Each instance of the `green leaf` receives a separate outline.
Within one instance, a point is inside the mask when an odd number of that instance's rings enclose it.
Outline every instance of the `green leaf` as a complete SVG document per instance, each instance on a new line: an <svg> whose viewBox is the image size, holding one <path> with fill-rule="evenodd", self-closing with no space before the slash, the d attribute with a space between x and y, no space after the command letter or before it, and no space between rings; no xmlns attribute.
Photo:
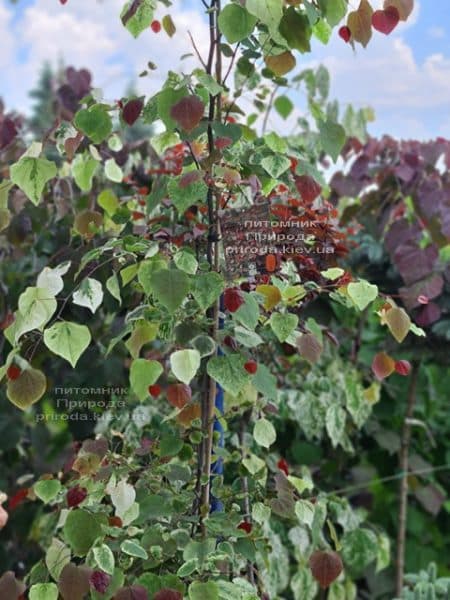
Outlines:
<svg viewBox="0 0 450 600"><path fill-rule="evenodd" d="M306 500L301 499L296 502L295 507L295 511L297 518L298 516L299 521L302 525L306 525L311 528L314 518L314 504Z"/></svg>
<svg viewBox="0 0 450 600"><path fill-rule="evenodd" d="M283 119L287 119L290 115L294 109L294 105L290 99L286 96L282 95L277 97L274 102L274 108Z"/></svg>
<svg viewBox="0 0 450 600"><path fill-rule="evenodd" d="M91 191L93 179L99 163L88 153L83 154L77 154L72 163L72 174L78 187L85 192Z"/></svg>
<svg viewBox="0 0 450 600"><path fill-rule="evenodd" d="M97 539L102 536L102 530L99 518L86 510L79 509L69 511L63 528L64 536L75 555L80 556L85 556Z"/></svg>
<svg viewBox="0 0 450 600"><path fill-rule="evenodd" d="M255 332L244 327L240 326L236 326L234 330L234 334L236 341L246 347L250 348L254 348L263 343L263 339Z"/></svg>
<svg viewBox="0 0 450 600"><path fill-rule="evenodd" d="M1 232L6 229L9 225L11 221L11 212L9 209L5 208L0 208L0 232Z"/></svg>
<svg viewBox="0 0 450 600"><path fill-rule="evenodd" d="M150 287L153 297L171 313L173 313L180 307L187 295L190 289L190 282L189 278L184 272L174 269L161 269L152 274L150 281Z"/></svg>
<svg viewBox="0 0 450 600"><path fill-rule="evenodd" d="M376 574L380 571L389 567L391 560L391 547L390 538L384 533L379 533L377 543L378 541L378 550L376 568Z"/></svg>
<svg viewBox="0 0 450 600"><path fill-rule="evenodd" d="M220 600L219 594L219 590L216 583L212 581L205 583L195 581L190 584L188 591L189 600Z"/></svg>
<svg viewBox="0 0 450 600"><path fill-rule="evenodd" d="M198 267L198 262L194 255L190 252L185 249L182 249L174 255L174 262L177 268L191 275L195 275L197 271Z"/></svg>
<svg viewBox="0 0 450 600"><path fill-rule="evenodd" d="M44 330L44 342L48 349L57 355L67 360L74 369L80 357L90 344L91 339L91 335L87 326L74 323L72 322L64 321L55 323L51 328Z"/></svg>
<svg viewBox="0 0 450 600"><path fill-rule="evenodd" d="M122 304L122 300L120 291L120 287L119 280L116 273L114 273L106 282L106 288L113 297L118 301L120 306Z"/></svg>
<svg viewBox="0 0 450 600"><path fill-rule="evenodd" d="M54 268L44 267L37 279L37 287L46 290L49 296L55 296L63 290L64 284L62 276L66 274L70 268L72 262L67 261Z"/></svg>
<svg viewBox="0 0 450 600"><path fill-rule="evenodd" d="M287 152L288 148L286 141L274 132L265 135L264 140L266 144L273 152L278 153L283 153Z"/></svg>
<svg viewBox="0 0 450 600"><path fill-rule="evenodd" d="M333 447L337 447L338 444L342 442L345 435L346 413L342 407L334 403L327 409L326 416L326 426L327 432L332 442Z"/></svg>
<svg viewBox="0 0 450 600"><path fill-rule="evenodd" d="M288 170L291 164L290 160L285 156L278 154L273 155L262 158L261 165L270 176L276 179L281 175Z"/></svg>
<svg viewBox="0 0 450 600"><path fill-rule="evenodd" d="M160 454L162 457L175 456L180 452L183 447L184 443L182 439L178 436L168 434L162 437L159 446Z"/></svg>
<svg viewBox="0 0 450 600"><path fill-rule="evenodd" d="M121 168L117 164L116 162L112 157L105 162L104 169L105 175L109 180L117 183L121 183L123 179L123 172Z"/></svg>
<svg viewBox="0 0 450 600"><path fill-rule="evenodd" d="M95 144L99 144L105 140L112 132L112 121L106 106L95 104L89 108L79 110L76 114L74 120L74 124L81 132L92 140Z"/></svg>
<svg viewBox="0 0 450 600"><path fill-rule="evenodd" d="M260 311L258 303L253 294L244 293L244 303L237 311L233 313L233 319L239 322L243 325L249 329L254 330L257 326L260 314Z"/></svg>
<svg viewBox="0 0 450 600"><path fill-rule="evenodd" d="M411 319L404 309L399 307L393 307L387 311L384 317L384 321L387 325L391 333L398 343L402 343L410 331L411 323Z"/></svg>
<svg viewBox="0 0 450 600"><path fill-rule="evenodd" d="M276 432L274 427L270 421L264 418L260 418L255 424L253 432L253 436L257 444L266 448L269 448L276 440Z"/></svg>
<svg viewBox="0 0 450 600"><path fill-rule="evenodd" d="M348 5L346 0L319 0L319 5L326 18L328 22L331 27L335 27L345 16L347 12Z"/></svg>
<svg viewBox="0 0 450 600"><path fill-rule="evenodd" d="M185 212L190 206L199 202L204 202L206 198L208 189L206 184L201 176L187 185L182 184L182 176L170 178L167 188L169 196L174 205L180 213Z"/></svg>
<svg viewBox="0 0 450 600"><path fill-rule="evenodd" d="M324 44L328 44L331 38L332 29L326 21L321 19L313 26L312 30L315 37ZM323 95L322 93L322 97L324 97Z"/></svg>
<svg viewBox="0 0 450 600"><path fill-rule="evenodd" d="M349 296L354 303L361 311L365 309L369 304L377 298L378 294L378 287L364 280L360 280L357 282L352 282L348 284L347 291Z"/></svg>
<svg viewBox="0 0 450 600"><path fill-rule="evenodd" d="M172 353L170 357L170 363L171 369L177 379L188 385L195 376L200 366L201 360L200 353L194 349L186 349Z"/></svg>
<svg viewBox="0 0 450 600"><path fill-rule="evenodd" d="M345 273L344 269L336 267L332 267L334 268L328 268L327 270L321 271L321 275L327 279L331 280L335 280L341 277Z"/></svg>
<svg viewBox="0 0 450 600"><path fill-rule="evenodd" d="M317 599L318 587L317 583L314 579L310 569L306 567L300 567L292 578L290 585L294 595L294 600L313 600Z"/></svg>
<svg viewBox="0 0 450 600"><path fill-rule="evenodd" d="M87 308L94 314L101 304L103 300L103 289L100 282L92 278L85 278L79 288L73 293L73 303L79 306L82 306Z"/></svg>
<svg viewBox="0 0 450 600"><path fill-rule="evenodd" d="M224 390L233 395L237 395L250 380L249 376L244 368L245 361L244 357L239 354L230 354L226 356L220 356L211 358L207 364L207 374L220 384Z"/></svg>
<svg viewBox="0 0 450 600"><path fill-rule="evenodd" d="M216 348L216 344L214 340L209 336L200 334L191 341L191 345L199 352L201 357L209 356L215 352Z"/></svg>
<svg viewBox="0 0 450 600"><path fill-rule="evenodd" d="M220 30L230 44L233 44L241 41L249 36L252 32L257 22L257 18L249 13L246 9L238 4L233 3L227 5L221 12L218 20Z"/></svg>
<svg viewBox="0 0 450 600"><path fill-rule="evenodd" d="M180 142L180 138L178 134L173 132L168 131L164 131L159 134L153 135L151 139L151 144L152 146L159 156L162 156L166 150L170 147L175 145ZM152 196L154 192L154 188L152 188Z"/></svg>
<svg viewBox="0 0 450 600"><path fill-rule="evenodd" d="M144 290L147 295L152 294L152 280L155 272L162 269L167 269L167 264L164 259L157 255L149 259L144 261L140 263L139 268L138 279ZM126 285L124 280L122 284Z"/></svg>
<svg viewBox="0 0 450 600"><path fill-rule="evenodd" d="M290 313L280 314L282 313L273 313L271 317L269 322L272 330L275 334L280 342L285 342L298 325L298 316L294 314Z"/></svg>
<svg viewBox="0 0 450 600"><path fill-rule="evenodd" d="M359 527L346 533L342 539L342 559L346 565L355 576L361 575L370 564L377 559L378 553L378 541L376 536L371 530Z"/></svg>
<svg viewBox="0 0 450 600"><path fill-rule="evenodd" d="M335 162L337 160L344 145L346 140L346 133L344 128L340 125L331 121L321 121L319 124L320 140L323 150L332 157Z"/></svg>
<svg viewBox="0 0 450 600"><path fill-rule="evenodd" d="M107 189L104 190L98 195L97 200L98 205L111 217L116 213L120 205L117 197L112 190Z"/></svg>
<svg viewBox="0 0 450 600"><path fill-rule="evenodd" d="M99 568L106 573L113 576L115 565L115 560L114 555L110 548L106 544L102 544L102 545L93 549L93 555L96 563Z"/></svg>
<svg viewBox="0 0 450 600"><path fill-rule="evenodd" d="M19 298L18 306L19 310L14 325L15 339L18 340L22 334L35 329L40 329L46 325L57 309L57 302L47 289L36 287L29 287L23 292Z"/></svg>
<svg viewBox="0 0 450 600"><path fill-rule="evenodd" d="M51 501L55 499L61 489L61 483L56 479L52 479L48 480L43 480L39 481L34 485L33 489L37 497L41 500L46 504L50 503Z"/></svg>
<svg viewBox="0 0 450 600"><path fill-rule="evenodd" d="M10 174L12 182L18 186L36 207L40 202L44 188L47 182L52 179L57 175L57 168L54 162L41 158L35 158L27 156L23 156L19 161L10 167Z"/></svg>
<svg viewBox="0 0 450 600"><path fill-rule="evenodd" d="M224 91L224 88L218 83L216 79L201 69L195 69L194 73L196 77L199 82L212 96L216 96L220 93Z"/></svg>
<svg viewBox="0 0 450 600"><path fill-rule="evenodd" d="M133 358L138 358L140 351L144 345L155 339L158 333L159 328L159 324L142 320L136 323L132 334L125 344L130 353Z"/></svg>
<svg viewBox="0 0 450 600"><path fill-rule="evenodd" d="M53 538L51 544L48 548L45 557L45 563L50 574L54 580L58 581L61 572L65 565L70 562L71 554L69 549L62 541L57 538Z"/></svg>
<svg viewBox="0 0 450 600"><path fill-rule="evenodd" d="M277 382L276 378L269 370L265 364L259 364L256 374L252 377L252 383L257 390L266 398L272 400L276 400L278 395L277 388Z"/></svg>
<svg viewBox="0 0 450 600"><path fill-rule="evenodd" d="M144 401L149 395L148 387L156 383L163 371L163 368L158 361L137 358L132 362L130 370L130 384L132 389L141 401Z"/></svg>
<svg viewBox="0 0 450 600"><path fill-rule="evenodd" d="M290 7L284 14L279 27L279 31L286 40L291 48L296 49L303 53L311 51L310 40L312 32L309 22L308 17L304 14L299 13L294 7Z"/></svg>
<svg viewBox="0 0 450 600"><path fill-rule="evenodd" d="M279 24L283 15L283 0L247 0L246 5L247 10L270 29L278 29Z"/></svg>
<svg viewBox="0 0 450 600"><path fill-rule="evenodd" d="M29 600L57 600L59 595L58 587L53 583L39 583L32 586L29 592Z"/></svg>
<svg viewBox="0 0 450 600"><path fill-rule="evenodd" d="M136 38L149 27L153 20L156 4L154 0L130 0L125 3L120 16L123 24L133 36Z"/></svg>
<svg viewBox="0 0 450 600"><path fill-rule="evenodd" d="M222 276L215 272L210 272L206 273L198 274L193 281L192 295L202 310L205 310L211 306L223 292L225 286L224 281Z"/></svg>
<svg viewBox="0 0 450 600"><path fill-rule="evenodd" d="M176 90L172 88L165 88L156 96L157 111L159 118L162 120L168 131L174 130L177 126L177 124L170 114L172 107L188 94L188 89L186 87Z"/></svg>
<svg viewBox="0 0 450 600"><path fill-rule="evenodd" d="M134 541L130 540L125 540L120 547L122 552L128 555L146 560L148 557L146 550L138 543Z"/></svg>
<svg viewBox="0 0 450 600"><path fill-rule="evenodd" d="M14 186L13 182L7 180L3 180L0 184L0 209L7 209L8 207L8 197L10 189Z"/></svg>

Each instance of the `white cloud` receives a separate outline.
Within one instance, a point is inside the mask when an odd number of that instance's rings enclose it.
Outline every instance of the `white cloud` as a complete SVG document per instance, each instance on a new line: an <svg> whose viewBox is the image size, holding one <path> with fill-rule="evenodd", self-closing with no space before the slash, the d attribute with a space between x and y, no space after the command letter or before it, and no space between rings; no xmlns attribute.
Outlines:
<svg viewBox="0 0 450 600"><path fill-rule="evenodd" d="M427 35L432 38L435 39L442 39L446 37L446 33L444 27L434 26L430 27L427 31Z"/></svg>
<svg viewBox="0 0 450 600"><path fill-rule="evenodd" d="M192 70L194 63L192 59L180 62L181 55L192 52L188 29L196 40L199 51L205 56L208 42L208 31L206 21L196 10L178 10L173 17L178 30L176 36L170 39L163 31L155 35L150 29L135 40L122 25L119 16L124 0L107 0L107 10L104 2L69 2L64 6L45 0L36 0L34 4L25 8L16 23L12 34L10 21L13 9L0 9L0 33L4 61L8 67L2 73L2 92L10 105L25 111L29 106L28 91L36 82L42 64L46 59L56 67L62 58L64 64L91 69L96 86L103 88L106 97L113 98L120 96L131 81L136 81L138 74L145 69L148 61L154 62L159 68L148 78L139 79L137 83L141 93L151 93L158 89L166 77L167 71ZM27 58L22 62L17 58L24 54ZM3 50L4 44L9 56Z"/></svg>
<svg viewBox="0 0 450 600"><path fill-rule="evenodd" d="M36 82L43 60L49 60L56 66L61 57L65 64L88 68L93 72L95 85L104 89L106 98L113 99L119 97L131 81L137 81L139 92L149 94L155 92L165 79L168 70L189 72L198 63L195 58L180 61L180 56L193 51L188 34L190 30L201 54L206 57L209 39L206 16L200 13L202 4L195 10L180 2L181 7L172 12L178 33L171 39L162 31L155 35L150 29L136 40L123 28L119 16L124 0L70 0L64 7L55 1L37 0L25 8L0 6L0 24L2 84L0 92L5 97L10 108L29 109L28 91ZM405 30L413 28L419 13L419 6L417 2L415 11L407 23L401 23L390 37L375 33L367 49L358 48L355 54L335 33L329 45L314 44L312 58L304 67L322 62L329 68L332 76L331 96L340 100L341 104L350 103L357 107L371 105L377 113L376 131L385 130L394 135L430 137L449 130L447 108L450 102L450 56L435 53L419 63L404 38ZM442 114L441 123L434 132L427 128L426 111ZM145 68L149 60L158 65L158 69L145 78L136 78ZM166 12L160 12L157 16L161 18ZM18 11L13 22L14 11Z"/></svg>

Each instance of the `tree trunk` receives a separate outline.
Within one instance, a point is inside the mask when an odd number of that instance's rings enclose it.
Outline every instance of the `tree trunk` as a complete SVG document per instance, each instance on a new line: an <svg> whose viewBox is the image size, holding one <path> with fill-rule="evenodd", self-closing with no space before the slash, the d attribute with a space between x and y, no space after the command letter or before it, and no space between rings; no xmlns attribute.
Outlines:
<svg viewBox="0 0 450 600"><path fill-rule="evenodd" d="M408 503L408 481L409 455L411 436L411 426L410 421L413 416L416 400L416 394L417 382L420 366L417 362L412 365L411 377L407 400L407 406L403 426L399 461L400 473L402 476L400 480L397 546L396 567L396 595L400 598L403 588L405 555L406 533L406 526Z"/></svg>

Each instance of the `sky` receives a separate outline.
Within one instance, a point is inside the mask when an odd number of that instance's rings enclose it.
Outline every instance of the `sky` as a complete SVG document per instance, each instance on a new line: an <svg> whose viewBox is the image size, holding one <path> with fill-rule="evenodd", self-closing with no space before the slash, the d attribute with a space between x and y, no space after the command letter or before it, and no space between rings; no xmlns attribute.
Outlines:
<svg viewBox="0 0 450 600"><path fill-rule="evenodd" d="M188 31L192 34L201 53L206 55L207 27L200 0L174 0L171 13L177 27L177 35L170 39L163 31L156 35L150 29L135 40L123 27L118 17L125 0L68 0L64 6L57 0L19 0L15 3L5 0L0 0L0 94L8 108L28 112L32 102L28 95L29 90L35 85L44 61L49 61L55 66L62 60L66 65L89 68L94 76L94 86L102 89L106 99L111 100L122 96L130 83L136 83L139 92L150 94L158 90L169 70L189 72L197 64L193 58L180 61L181 55L192 51L189 40ZM349 103L356 107L372 106L377 120L368 128L373 135L389 134L402 139L430 139L440 136L450 139L450 0L416 0L415 10L407 23L401 24L388 37L376 32L366 50L358 45L356 52L335 33L327 46L314 41L312 54L300 56L297 67L317 66L322 62L330 71L332 80L331 97L339 100L342 105ZM138 78L149 60L157 64L158 68L150 77ZM156 17L162 17L167 11L162 8ZM350 0L350 5L356 8L357 0ZM372 0L373 6L381 4L381 0Z"/></svg>

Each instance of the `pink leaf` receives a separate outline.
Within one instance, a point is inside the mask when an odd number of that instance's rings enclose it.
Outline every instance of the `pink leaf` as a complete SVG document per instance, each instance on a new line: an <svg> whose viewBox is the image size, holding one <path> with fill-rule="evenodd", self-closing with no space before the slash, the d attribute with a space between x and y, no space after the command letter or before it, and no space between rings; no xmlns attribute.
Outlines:
<svg viewBox="0 0 450 600"><path fill-rule="evenodd" d="M175 120L178 125L187 132L191 132L199 125L204 113L205 106L198 96L188 96L183 98L172 107L170 113L171 118Z"/></svg>
<svg viewBox="0 0 450 600"><path fill-rule="evenodd" d="M389 6L384 10L379 10L374 12L372 16L372 24L375 29L380 32L386 35L390 34L395 28L399 22L400 18L399 12L397 8L393 6Z"/></svg>

